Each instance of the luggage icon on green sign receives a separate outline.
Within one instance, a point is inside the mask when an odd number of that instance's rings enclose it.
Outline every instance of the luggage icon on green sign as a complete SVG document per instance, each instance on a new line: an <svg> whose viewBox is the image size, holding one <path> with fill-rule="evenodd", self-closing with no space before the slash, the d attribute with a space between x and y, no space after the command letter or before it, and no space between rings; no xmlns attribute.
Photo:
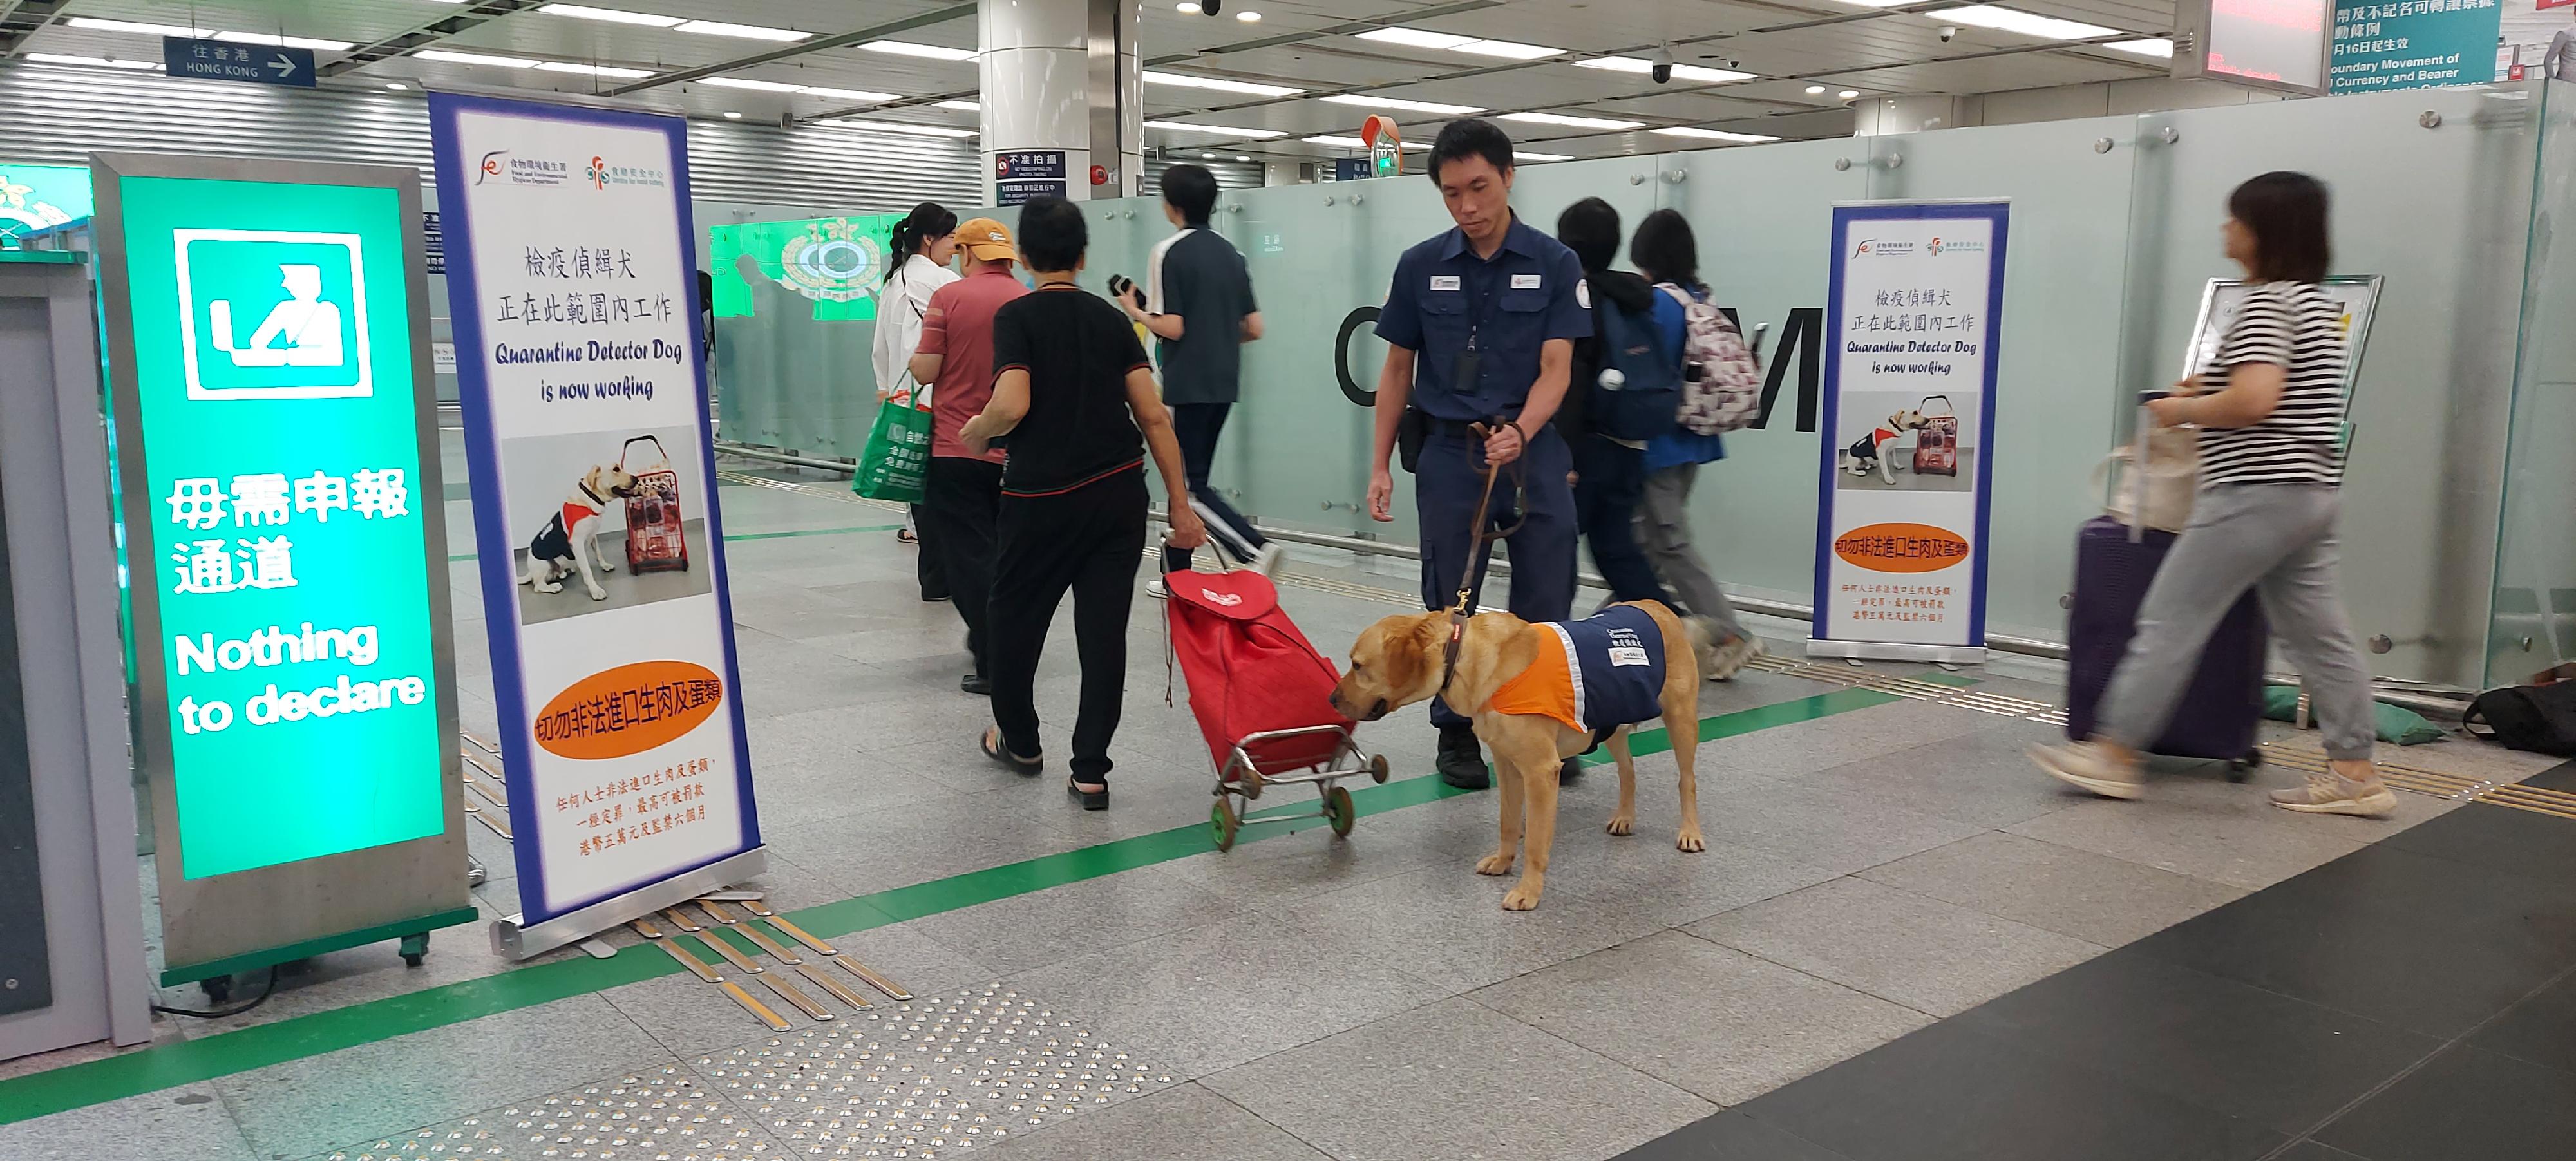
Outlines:
<svg viewBox="0 0 2576 1161"><path fill-rule="evenodd" d="M357 234L287 231L182 229L173 232L187 391L191 399L349 398L372 395L361 248Z"/></svg>

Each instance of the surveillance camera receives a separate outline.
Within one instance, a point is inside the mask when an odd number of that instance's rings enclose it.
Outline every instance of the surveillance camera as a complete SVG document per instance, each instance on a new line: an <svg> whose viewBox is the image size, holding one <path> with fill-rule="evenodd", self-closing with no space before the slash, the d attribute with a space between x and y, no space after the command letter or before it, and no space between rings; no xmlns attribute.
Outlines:
<svg viewBox="0 0 2576 1161"><path fill-rule="evenodd" d="M1674 73L1675 61L1669 45L1664 45L1657 53L1652 62L1650 74L1653 81L1658 84L1669 83Z"/></svg>
<svg viewBox="0 0 2576 1161"><path fill-rule="evenodd" d="M1210 17L1219 16L1223 0L1199 0L1201 14Z"/></svg>
<svg viewBox="0 0 2576 1161"><path fill-rule="evenodd" d="M1944 43L1950 42L1958 35L1959 29L1955 26L1944 26L1939 29L1939 39Z"/></svg>

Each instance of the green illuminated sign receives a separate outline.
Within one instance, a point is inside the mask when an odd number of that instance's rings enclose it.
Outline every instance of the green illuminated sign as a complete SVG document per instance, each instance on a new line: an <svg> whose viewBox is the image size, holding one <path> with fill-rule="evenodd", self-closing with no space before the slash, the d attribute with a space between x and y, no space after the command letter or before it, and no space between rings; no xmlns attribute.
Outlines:
<svg viewBox="0 0 2576 1161"><path fill-rule="evenodd" d="M0 162L0 248L14 246L19 235L91 216L92 196L89 172L85 167L22 165Z"/></svg>
<svg viewBox="0 0 2576 1161"><path fill-rule="evenodd" d="M901 215L888 215L751 223L710 227L714 313L718 318L755 316L760 304L778 299L771 287L810 300L813 319L866 321L876 318L876 292L884 283L888 264L887 241Z"/></svg>
<svg viewBox="0 0 2576 1161"><path fill-rule="evenodd" d="M442 499L422 489L402 203L392 188L130 176L119 178L139 417L147 526L128 529L129 584L158 608L159 639L140 648L159 657L158 703L137 712L165 711L183 874L192 880L432 836L445 829L443 755L431 592L423 508Z"/></svg>

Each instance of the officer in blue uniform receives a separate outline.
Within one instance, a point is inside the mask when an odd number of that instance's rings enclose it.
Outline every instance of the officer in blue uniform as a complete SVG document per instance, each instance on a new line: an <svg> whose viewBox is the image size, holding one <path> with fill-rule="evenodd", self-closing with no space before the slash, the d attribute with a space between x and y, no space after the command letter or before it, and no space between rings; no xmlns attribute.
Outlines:
<svg viewBox="0 0 2576 1161"><path fill-rule="evenodd" d="M1448 608L1467 570L1470 528L1488 464L1511 465L1497 483L1489 523L1518 516L1520 527L1510 535L1510 612L1534 623L1570 617L1576 568L1577 522L1568 478L1572 456L1550 421L1566 394L1574 340L1591 334L1590 313L1577 302L1580 262L1567 247L1519 220L1508 205L1515 167L1509 136L1489 121L1468 118L1445 125L1434 143L1427 166L1457 227L1411 248L1400 258L1375 332L1391 345L1378 383L1369 503L1375 520L1391 521L1393 482L1388 463L1408 422L1422 425L1415 488L1426 609ZM1441 734L1437 770L1448 784L1475 790L1489 785L1489 773L1468 720L1435 697L1430 713ZM1525 473L1526 487L1515 502L1510 484L1514 471ZM1481 553L1473 566L1480 589L1485 562Z"/></svg>

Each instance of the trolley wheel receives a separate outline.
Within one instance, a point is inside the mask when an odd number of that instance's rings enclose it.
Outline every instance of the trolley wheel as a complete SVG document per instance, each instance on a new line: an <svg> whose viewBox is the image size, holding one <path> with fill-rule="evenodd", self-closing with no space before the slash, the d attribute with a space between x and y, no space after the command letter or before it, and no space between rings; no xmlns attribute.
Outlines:
<svg viewBox="0 0 2576 1161"><path fill-rule="evenodd" d="M2230 783L2240 783L2248 780L2253 769L2263 764L2263 757L2260 751L2253 751L2241 758L2228 760L2226 777Z"/></svg>
<svg viewBox="0 0 2576 1161"><path fill-rule="evenodd" d="M399 954L408 967L420 967L428 949L430 935L425 931L404 936L398 947Z"/></svg>
<svg viewBox="0 0 2576 1161"><path fill-rule="evenodd" d="M208 1001L218 1005L226 1004L231 1000L233 979L230 974L211 977L198 982L198 986Z"/></svg>
<svg viewBox="0 0 2576 1161"><path fill-rule="evenodd" d="M1216 848L1221 851L1228 851L1234 843L1241 822L1233 809L1230 798L1222 792L1215 797L1211 812L1211 832Z"/></svg>
<svg viewBox="0 0 2576 1161"><path fill-rule="evenodd" d="M1368 764L1369 773L1375 783L1384 784L1390 776L1390 768L1387 758L1382 754L1372 756Z"/></svg>
<svg viewBox="0 0 2576 1161"><path fill-rule="evenodd" d="M1338 784L1325 791L1324 806L1325 815L1336 836L1347 836L1351 830L1356 818L1355 804L1349 791Z"/></svg>
<svg viewBox="0 0 2576 1161"><path fill-rule="evenodd" d="M1260 799L1264 783L1262 776L1256 765L1247 762L1236 780L1236 787L1248 801Z"/></svg>

